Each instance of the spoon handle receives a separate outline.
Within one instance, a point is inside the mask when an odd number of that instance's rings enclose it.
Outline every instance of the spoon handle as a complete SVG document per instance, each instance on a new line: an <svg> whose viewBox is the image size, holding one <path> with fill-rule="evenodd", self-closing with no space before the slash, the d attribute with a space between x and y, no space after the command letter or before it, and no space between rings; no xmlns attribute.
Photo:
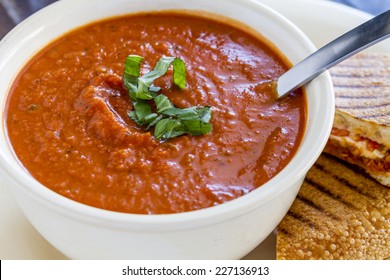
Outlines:
<svg viewBox="0 0 390 280"><path fill-rule="evenodd" d="M309 56L287 71L277 79L277 97L280 98L286 95L290 92L300 87L330 68L360 51L389 37L390 37L390 9L355 28L332 41Z"/></svg>

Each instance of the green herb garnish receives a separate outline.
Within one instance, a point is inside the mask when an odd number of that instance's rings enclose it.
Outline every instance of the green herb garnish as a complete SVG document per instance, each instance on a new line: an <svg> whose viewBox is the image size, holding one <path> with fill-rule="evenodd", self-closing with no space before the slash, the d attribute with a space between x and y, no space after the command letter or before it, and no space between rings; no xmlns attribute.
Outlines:
<svg viewBox="0 0 390 280"><path fill-rule="evenodd" d="M130 55L126 58L124 73L124 86L128 89L130 98L135 111L129 111L128 116L140 126L145 126L146 131L154 127L154 137L160 140L163 140L176 137L186 133L193 135L199 135L206 134L212 131L212 126L209 122L211 118L211 108L207 106L202 107L178 108L174 106L167 96L158 93L161 89L153 85L154 81L165 74L172 64L173 70L173 81L180 89L184 89L186 85L186 71L185 64L180 58L163 56L157 63L154 69L145 75L140 76L140 70L143 57L135 55ZM152 108L153 101L155 106L155 113Z"/></svg>

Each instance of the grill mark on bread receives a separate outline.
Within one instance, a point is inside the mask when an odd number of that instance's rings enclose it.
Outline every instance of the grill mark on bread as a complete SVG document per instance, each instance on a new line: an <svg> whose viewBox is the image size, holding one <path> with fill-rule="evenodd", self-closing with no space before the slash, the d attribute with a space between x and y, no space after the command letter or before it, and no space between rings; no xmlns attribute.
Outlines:
<svg viewBox="0 0 390 280"><path fill-rule="evenodd" d="M310 220L304 217L302 214L298 213L295 212L290 209L287 214L289 216L305 224L311 228L315 229L319 229L318 225Z"/></svg>
<svg viewBox="0 0 390 280"><path fill-rule="evenodd" d="M342 78L349 79L353 78L360 79L372 78L379 79L388 78L388 75L384 74L377 74L369 73L361 75L359 75L359 73L354 74L352 73L341 73L332 71L331 76L333 78Z"/></svg>
<svg viewBox="0 0 390 280"><path fill-rule="evenodd" d="M337 164L342 165L344 169L345 168L349 169L350 171L354 173L354 175L353 179L357 181L361 181L362 179L372 182L370 183L376 186L376 187L388 189L390 188L386 186L381 184L378 184L378 181L373 178L362 168L354 164L345 161L333 155L326 153L322 153L321 156L323 158L336 163ZM369 195L372 195L374 199L377 199L378 197L372 194ZM340 176L344 176L343 172L342 174L341 172Z"/></svg>
<svg viewBox="0 0 390 280"><path fill-rule="evenodd" d="M278 234L283 234L289 237L292 237L293 235L293 234L283 227L278 227Z"/></svg>
<svg viewBox="0 0 390 280"><path fill-rule="evenodd" d="M336 106L337 108L342 109L363 109L378 108L390 106L390 101L389 103L375 104L362 105L346 106L339 106L341 105Z"/></svg>
<svg viewBox="0 0 390 280"><path fill-rule="evenodd" d="M344 84L338 84L334 83L334 87L336 88L340 88L357 89L367 89L372 88L376 89L381 88L390 88L390 86L388 85L373 84L371 85L362 85Z"/></svg>
<svg viewBox="0 0 390 280"><path fill-rule="evenodd" d="M335 174L330 171L326 170L324 166L323 166L318 163L317 162L314 166L323 172L326 173L327 176L330 176L336 180L343 185L356 192L360 195L363 195L371 199L375 199L377 198L370 193L366 192L365 192L357 186L352 182L349 181L344 178L341 177L336 174Z"/></svg>
<svg viewBox="0 0 390 280"><path fill-rule="evenodd" d="M350 64L344 65L340 64L336 67L342 68L346 68L359 69L374 69L378 66L370 65L354 65ZM382 65L382 67L386 67L386 65Z"/></svg>
<svg viewBox="0 0 390 280"><path fill-rule="evenodd" d="M317 204L313 201L308 198L305 197L300 194L298 194L297 197L301 202L314 209L326 215L332 219L338 221L340 221L340 218L329 212L321 205Z"/></svg>
<svg viewBox="0 0 390 280"><path fill-rule="evenodd" d="M306 178L306 182L310 185L315 188L322 193L326 194L327 195L333 199L345 205L346 206L355 210L358 210L358 207L346 200L340 195L334 193L323 185L321 183L315 182L312 180L308 178Z"/></svg>
<svg viewBox="0 0 390 280"><path fill-rule="evenodd" d="M340 63L337 67L341 68L344 67L357 67L361 68L370 67L385 67L390 65L390 56L386 54L382 53L371 53L364 52L358 54L354 56L359 59L348 59Z"/></svg>
<svg viewBox="0 0 390 280"><path fill-rule="evenodd" d="M335 156L331 155L327 153L322 153L321 156L322 157L328 160L336 162L344 166L353 171L353 172L364 176L365 175L360 173L364 171L361 167L358 166L345 161ZM368 174L366 174L367 178L373 181L373 182L377 182L375 180L371 178Z"/></svg>
<svg viewBox="0 0 390 280"><path fill-rule="evenodd" d="M389 116L390 114L388 113L382 113L384 114L380 114L364 115L356 116L357 118L366 119L373 119ZM390 121L382 121L381 125L389 125L390 123Z"/></svg>
<svg viewBox="0 0 390 280"><path fill-rule="evenodd" d="M383 118L388 117L390 116L390 114L389 113L385 113L373 114L370 115L366 113L370 108L368 107L364 109L366 110L361 109L359 110L363 110L362 115L359 115L359 114L355 112L354 115L355 118L364 119L368 120L375 121L378 119L382 119L381 121L381 125L389 125L390 123L390 119L388 120L383 120Z"/></svg>
<svg viewBox="0 0 390 280"><path fill-rule="evenodd" d="M372 95L361 95L357 96L349 95L342 95L338 94L336 98L353 99L376 99L374 100L378 99L378 96ZM335 84L334 87L337 87Z"/></svg>

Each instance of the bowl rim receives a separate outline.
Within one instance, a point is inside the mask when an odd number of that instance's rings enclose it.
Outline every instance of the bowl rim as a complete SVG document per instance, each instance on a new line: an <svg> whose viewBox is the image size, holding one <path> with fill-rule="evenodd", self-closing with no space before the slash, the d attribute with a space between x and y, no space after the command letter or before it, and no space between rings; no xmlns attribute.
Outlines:
<svg viewBox="0 0 390 280"><path fill-rule="evenodd" d="M266 202L279 195L290 187L291 183L303 179L309 169L322 152L332 127L334 112L334 100L332 83L329 73L325 72L307 85L305 90L309 93L320 86L327 94L324 98L325 103L319 104L327 109L318 117L322 118L322 126L316 133L308 131L310 119L309 112L307 116L306 132L300 148L286 167L273 178L260 187L243 196L222 204L194 211L179 213L154 215L125 213L112 211L89 206L72 200L56 193L35 180L27 171L20 172L24 169L15 156L11 158L2 150L8 147L13 152L12 147L6 135L6 115L2 116L3 133L7 142L0 146L0 171L11 183L34 199L39 200L50 208L70 217L96 224L108 224L112 227L127 227L135 225L152 228L156 230L171 230L175 228L186 228L215 223L241 215L258 207L259 201ZM316 51L314 45L299 28L277 12L255 0L228 0L232 2L239 2L259 11L266 17L271 17L280 25L289 32L299 37L308 52ZM89 0L63 0L54 3L41 10L28 18L12 30L0 43L0 54L6 46L5 42L14 40L15 36L30 24L44 18L54 12L63 9L68 5L85 3ZM307 95L309 111L309 101L316 103L314 97ZM170 227L155 228L156 225L170 225ZM19 169L15 169L15 163L19 164ZM312 142L307 144L309 135ZM277 190L275 184L280 185ZM2 110L6 104L2 104ZM28 186L27 188L18 186Z"/></svg>

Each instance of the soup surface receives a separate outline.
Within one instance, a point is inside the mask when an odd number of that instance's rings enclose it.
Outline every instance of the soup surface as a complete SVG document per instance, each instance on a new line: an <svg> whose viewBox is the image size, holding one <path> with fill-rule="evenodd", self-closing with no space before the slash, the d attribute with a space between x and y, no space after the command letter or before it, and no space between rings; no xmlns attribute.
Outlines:
<svg viewBox="0 0 390 280"><path fill-rule="evenodd" d="M261 84L282 74L288 67L281 55L257 36L232 25L200 17L175 13L153 13L114 18L91 24L73 31L56 40L39 52L24 68L12 86L8 102L7 115L8 133L15 152L23 165L39 182L61 195L88 205L121 212L152 214L185 212L217 205L244 195L268 181L288 163L301 143L306 123L306 99L300 89L281 101L273 100L269 88ZM162 55L180 57L187 65L187 86L183 91L172 85L172 70L154 82L176 107L207 106L212 107L213 132L199 136L184 135L160 142L127 116L128 111L133 109L122 79L126 57L131 54L143 56L142 72L150 71Z"/></svg>

